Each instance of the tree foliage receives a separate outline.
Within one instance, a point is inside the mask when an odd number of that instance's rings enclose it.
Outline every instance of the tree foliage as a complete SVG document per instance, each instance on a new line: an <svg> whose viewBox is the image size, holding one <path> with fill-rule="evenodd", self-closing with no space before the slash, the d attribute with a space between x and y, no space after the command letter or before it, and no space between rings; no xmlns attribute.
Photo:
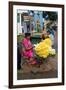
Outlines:
<svg viewBox="0 0 66 90"><path fill-rule="evenodd" d="M56 21L58 18L58 13L57 12L53 12L45 11L43 12L43 16L45 19L48 14L48 19L54 21Z"/></svg>
<svg viewBox="0 0 66 90"><path fill-rule="evenodd" d="M47 12L48 16L49 19L53 21L56 21L58 18L57 12Z"/></svg>

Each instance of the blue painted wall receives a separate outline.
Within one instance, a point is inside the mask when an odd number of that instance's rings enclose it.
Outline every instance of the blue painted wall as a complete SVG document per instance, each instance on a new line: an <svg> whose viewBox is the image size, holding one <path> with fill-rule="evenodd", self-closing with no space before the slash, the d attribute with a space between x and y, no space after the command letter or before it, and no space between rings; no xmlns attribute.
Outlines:
<svg viewBox="0 0 66 90"><path fill-rule="evenodd" d="M44 29L43 28L43 12L41 11L34 11L34 21L33 26L34 24L34 28L36 31L36 23L38 19L40 23L40 30ZM38 16L38 14L39 14L39 15Z"/></svg>

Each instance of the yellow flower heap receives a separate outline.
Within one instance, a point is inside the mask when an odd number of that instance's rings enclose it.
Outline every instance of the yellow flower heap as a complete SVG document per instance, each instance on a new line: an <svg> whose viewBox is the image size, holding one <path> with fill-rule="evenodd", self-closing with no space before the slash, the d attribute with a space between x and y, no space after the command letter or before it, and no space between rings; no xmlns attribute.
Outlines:
<svg viewBox="0 0 66 90"><path fill-rule="evenodd" d="M35 51L38 56L44 58L46 58L50 55L55 55L55 49L52 48L52 42L50 38L46 38L46 39L42 41L38 44L35 46Z"/></svg>

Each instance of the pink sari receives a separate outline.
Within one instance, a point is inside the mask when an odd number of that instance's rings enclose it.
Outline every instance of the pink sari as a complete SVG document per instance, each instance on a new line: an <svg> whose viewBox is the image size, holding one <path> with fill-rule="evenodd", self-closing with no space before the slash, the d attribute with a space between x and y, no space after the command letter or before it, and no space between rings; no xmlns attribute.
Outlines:
<svg viewBox="0 0 66 90"><path fill-rule="evenodd" d="M22 42L22 46L24 47L21 47L25 50L22 51L22 56L29 58L32 58L33 56L33 50L32 49L30 50L26 50L26 48L31 48L32 46L32 45L29 39L25 38L24 38Z"/></svg>

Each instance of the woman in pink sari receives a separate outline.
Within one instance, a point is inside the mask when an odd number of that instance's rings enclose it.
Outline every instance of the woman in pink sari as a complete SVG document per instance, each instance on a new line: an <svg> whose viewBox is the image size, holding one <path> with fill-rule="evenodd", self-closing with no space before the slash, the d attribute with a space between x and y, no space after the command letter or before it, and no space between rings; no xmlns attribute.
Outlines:
<svg viewBox="0 0 66 90"><path fill-rule="evenodd" d="M28 62L28 63L32 64L36 64L36 60L34 60L33 55L33 46L30 40L30 35L31 37L30 33L25 33L25 37L22 41L22 47L23 45L22 50L22 56L26 58L27 58Z"/></svg>

